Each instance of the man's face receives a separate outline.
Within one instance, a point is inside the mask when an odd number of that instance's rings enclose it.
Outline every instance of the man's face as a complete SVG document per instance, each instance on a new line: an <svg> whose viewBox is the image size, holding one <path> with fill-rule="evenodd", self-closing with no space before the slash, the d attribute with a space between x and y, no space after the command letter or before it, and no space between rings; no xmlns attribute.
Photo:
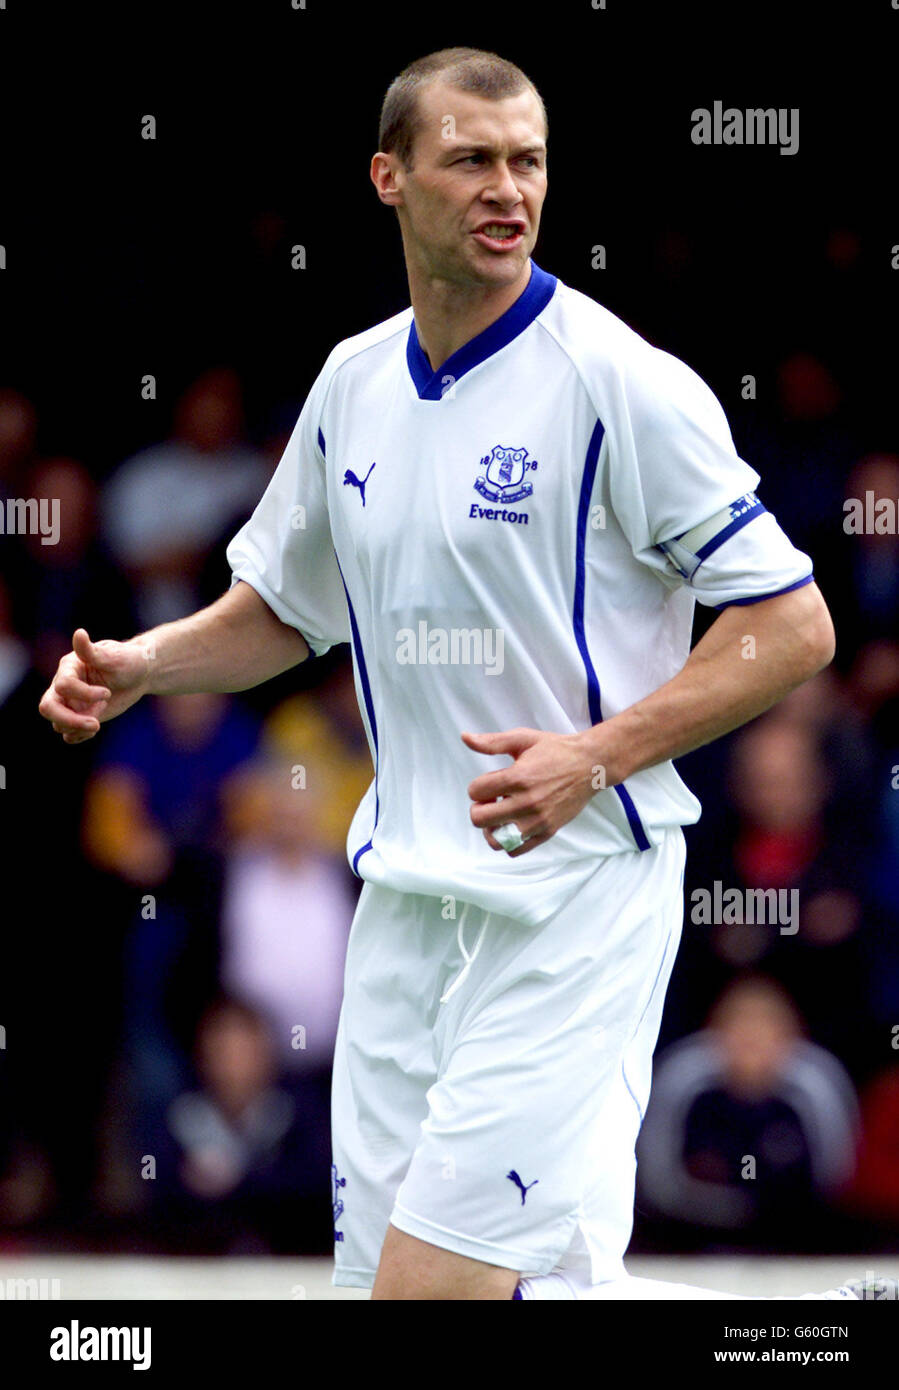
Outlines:
<svg viewBox="0 0 899 1390"><path fill-rule="evenodd" d="M396 161L397 204L407 252L428 274L458 283L508 285L520 278L536 242L547 181L543 116L537 99L528 89L517 96L494 101L460 91L439 80L427 84L419 94L420 126L412 153L413 170L405 171Z"/></svg>

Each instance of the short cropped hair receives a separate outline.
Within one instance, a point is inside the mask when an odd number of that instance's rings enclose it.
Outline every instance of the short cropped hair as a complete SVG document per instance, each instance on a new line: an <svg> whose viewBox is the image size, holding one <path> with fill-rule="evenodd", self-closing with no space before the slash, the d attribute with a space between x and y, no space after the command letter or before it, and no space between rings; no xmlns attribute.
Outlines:
<svg viewBox="0 0 899 1390"><path fill-rule="evenodd" d="M404 69L388 88L381 109L377 149L385 153L395 152L408 172L412 167L412 149L421 124L418 106L418 94L423 85L438 77L443 78L454 88L493 100L519 95L522 91L531 90L538 100L546 129L548 125L544 103L535 86L520 68L494 53L472 48L457 47L439 50L416 60Z"/></svg>

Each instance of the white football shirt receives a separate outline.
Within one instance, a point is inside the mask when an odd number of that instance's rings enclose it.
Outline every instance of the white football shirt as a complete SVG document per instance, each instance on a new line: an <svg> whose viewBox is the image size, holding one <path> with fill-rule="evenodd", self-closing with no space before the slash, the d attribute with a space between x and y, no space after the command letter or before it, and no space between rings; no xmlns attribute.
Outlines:
<svg viewBox="0 0 899 1390"><path fill-rule="evenodd" d="M706 384L684 363L653 346L602 306L531 263L528 286L507 312L433 371L418 341L411 308L335 346L310 392L279 466L254 512L227 549L234 582L244 580L320 654L342 641L351 641L357 693L376 772L348 830L347 855L356 875L401 891L454 897L535 925L560 908L595 869L598 856L657 845L664 826L696 822L701 806L668 761L603 790L549 841L516 860L490 848L470 820L467 787L476 775L509 765L510 757L477 755L459 735L525 726L564 734L582 730L630 706L674 676L689 656L694 606L751 603L812 581L812 566L754 494L760 476L737 455L722 408Z"/></svg>

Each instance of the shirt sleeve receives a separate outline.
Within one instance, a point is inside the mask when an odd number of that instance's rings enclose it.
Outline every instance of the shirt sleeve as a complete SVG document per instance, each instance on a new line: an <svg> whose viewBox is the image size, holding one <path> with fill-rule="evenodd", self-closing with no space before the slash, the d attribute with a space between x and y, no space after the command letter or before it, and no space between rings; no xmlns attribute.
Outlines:
<svg viewBox="0 0 899 1390"><path fill-rule="evenodd" d="M253 514L231 541L227 549L227 559L232 571L232 586L241 579L253 587L283 622L297 628L316 657L324 654L335 644L350 641L349 619L345 593L332 540L324 472L325 461L320 442L320 412L323 393L323 373L310 392L281 459Z"/></svg>
<svg viewBox="0 0 899 1390"><path fill-rule="evenodd" d="M624 374L624 427L610 441L609 487L612 506L637 559L654 569L670 588L688 584L701 604L721 608L736 603L751 603L808 583L813 579L811 558L796 548L755 492L761 476L738 456L723 409L706 383L680 359L649 345Z"/></svg>

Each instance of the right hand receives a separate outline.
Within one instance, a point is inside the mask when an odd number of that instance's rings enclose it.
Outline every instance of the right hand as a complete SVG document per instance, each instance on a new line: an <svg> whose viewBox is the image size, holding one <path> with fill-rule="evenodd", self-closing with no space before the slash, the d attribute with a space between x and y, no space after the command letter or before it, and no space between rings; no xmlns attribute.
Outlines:
<svg viewBox="0 0 899 1390"><path fill-rule="evenodd" d="M80 743L95 736L102 723L124 712L148 691L149 660L147 647L142 643L105 640L93 643L85 629L77 629L73 636L73 650L61 659L54 679L39 703L39 711L66 743Z"/></svg>

